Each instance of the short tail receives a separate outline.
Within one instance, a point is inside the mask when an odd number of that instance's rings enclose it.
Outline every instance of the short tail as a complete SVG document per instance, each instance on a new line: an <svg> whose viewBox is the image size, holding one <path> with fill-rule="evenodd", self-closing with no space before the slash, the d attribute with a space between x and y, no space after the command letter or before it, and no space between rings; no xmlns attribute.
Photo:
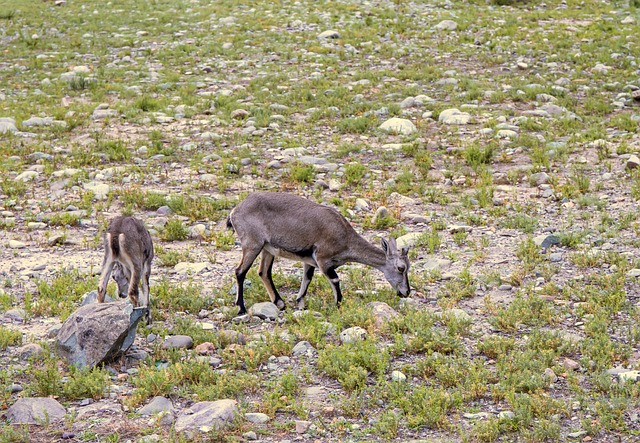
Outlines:
<svg viewBox="0 0 640 443"><path fill-rule="evenodd" d="M230 229L235 232L235 230L231 221L231 213L227 216L226 225L228 229Z"/></svg>
<svg viewBox="0 0 640 443"><path fill-rule="evenodd" d="M112 257L118 257L120 254L120 247L119 236L115 236L110 233L108 235L110 242L111 251Z"/></svg>

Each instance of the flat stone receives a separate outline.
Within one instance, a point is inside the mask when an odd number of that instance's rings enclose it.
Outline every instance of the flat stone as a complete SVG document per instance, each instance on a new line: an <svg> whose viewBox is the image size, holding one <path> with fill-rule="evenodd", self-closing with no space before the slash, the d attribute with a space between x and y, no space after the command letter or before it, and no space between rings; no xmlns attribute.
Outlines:
<svg viewBox="0 0 640 443"><path fill-rule="evenodd" d="M378 129L388 132L397 133L405 135L409 135L417 132L417 128L410 120L394 117L387 120L380 125Z"/></svg>
<svg viewBox="0 0 640 443"><path fill-rule="evenodd" d="M6 412L6 417L9 422L15 424L44 424L50 422L55 422L64 418L66 411L64 407L53 398L45 397L35 397L33 398L22 398L17 400Z"/></svg>
<svg viewBox="0 0 640 443"><path fill-rule="evenodd" d="M162 396L156 396L146 405L138 411L139 414L144 416L153 415L163 412L168 412L173 413L174 409L173 404L170 399Z"/></svg>
<svg viewBox="0 0 640 443"><path fill-rule="evenodd" d="M487 412L479 412L477 413L465 413L464 412L463 417L467 419L472 420L486 419L489 415Z"/></svg>
<svg viewBox="0 0 640 443"><path fill-rule="evenodd" d="M246 413L244 416L246 420L252 423L257 424L261 424L266 423L270 420L269 416L263 413Z"/></svg>
<svg viewBox="0 0 640 443"><path fill-rule="evenodd" d="M8 245L10 249L22 249L26 247L26 243L16 240L9 240Z"/></svg>
<svg viewBox="0 0 640 443"><path fill-rule="evenodd" d="M31 170L28 170L21 173L14 178L15 181L20 181L27 182L31 181L35 179L39 176L39 172Z"/></svg>
<svg viewBox="0 0 640 443"><path fill-rule="evenodd" d="M199 274L208 269L210 263L206 262L200 262L196 263L186 262L178 262L174 267L174 271L178 274Z"/></svg>
<svg viewBox="0 0 640 443"><path fill-rule="evenodd" d="M182 411L175 422L175 431L179 433L187 431L196 431L208 433L212 430L221 430L232 424L238 411L237 401L229 399L222 400L199 402Z"/></svg>
<svg viewBox="0 0 640 443"><path fill-rule="evenodd" d="M249 310L251 315L259 318L265 320L271 320L273 321L277 319L280 312L276 305L270 302L263 302L259 303L255 303Z"/></svg>
<svg viewBox="0 0 640 443"><path fill-rule="evenodd" d="M174 348L183 349L191 349L193 346L193 340L191 337L184 335L174 335L176 336L171 336L165 339L162 346L163 349L176 349Z"/></svg>

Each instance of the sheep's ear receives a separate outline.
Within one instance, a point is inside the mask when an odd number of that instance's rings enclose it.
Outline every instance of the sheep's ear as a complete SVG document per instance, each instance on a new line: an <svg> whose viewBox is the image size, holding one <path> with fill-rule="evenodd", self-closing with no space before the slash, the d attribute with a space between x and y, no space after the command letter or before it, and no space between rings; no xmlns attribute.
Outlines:
<svg viewBox="0 0 640 443"><path fill-rule="evenodd" d="M401 250L401 254L402 256L406 256L408 255L409 247L403 247Z"/></svg>
<svg viewBox="0 0 640 443"><path fill-rule="evenodd" d="M389 246L388 242L383 237L381 240L381 245L384 252L388 254Z"/></svg>

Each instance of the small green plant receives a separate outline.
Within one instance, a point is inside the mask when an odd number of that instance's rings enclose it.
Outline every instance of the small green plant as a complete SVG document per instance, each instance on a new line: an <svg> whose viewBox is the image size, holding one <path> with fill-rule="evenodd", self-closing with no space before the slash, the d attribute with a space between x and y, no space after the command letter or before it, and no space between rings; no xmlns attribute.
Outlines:
<svg viewBox="0 0 640 443"><path fill-rule="evenodd" d="M315 175L315 169L313 165L308 165L295 163L290 166L288 178L295 183L310 183L313 179Z"/></svg>
<svg viewBox="0 0 640 443"><path fill-rule="evenodd" d="M53 358L47 358L37 363L32 363L27 372L31 379L30 383L25 388L29 395L36 397L47 397L53 395L59 395L62 387L62 377L60 369L58 367L58 360Z"/></svg>
<svg viewBox="0 0 640 443"><path fill-rule="evenodd" d="M37 303L33 303L31 307L32 314L38 316L59 316L64 321L76 307L83 295L97 288L97 277L89 277L82 275L76 270L63 270L50 282L41 279L36 281L37 294L36 299Z"/></svg>
<svg viewBox="0 0 640 443"><path fill-rule="evenodd" d="M19 331L7 328L3 326L0 326L0 351L5 350L9 346L17 346L22 344L22 333Z"/></svg>
<svg viewBox="0 0 640 443"><path fill-rule="evenodd" d="M49 226L66 226L70 227L79 225L81 217L74 213L63 212L57 213L52 215L49 219Z"/></svg>
<svg viewBox="0 0 640 443"><path fill-rule="evenodd" d="M351 343L336 347L329 346L320 352L318 358L318 368L326 373L331 377L341 382L344 389L350 392L362 389L366 382L367 373L370 371L375 375L381 375L386 372L389 364L389 354L383 349L377 348L375 342L371 340L366 340L361 342Z"/></svg>
<svg viewBox="0 0 640 443"><path fill-rule="evenodd" d="M355 186L359 185L361 181L364 177L366 173L366 168L363 164L359 163L351 163L345 166L345 172L344 176L346 181L349 185Z"/></svg>
<svg viewBox="0 0 640 443"><path fill-rule="evenodd" d="M160 245L155 245L155 255L161 266L170 267L174 266L180 262L187 262L192 260L188 251L182 251L168 250Z"/></svg>
<svg viewBox="0 0 640 443"><path fill-rule="evenodd" d="M107 393L106 390L110 382L110 378L109 374L105 369L97 368L88 368L78 369L72 366L66 381L63 383L62 390L63 396L70 400L77 399L91 398L97 400L101 398Z"/></svg>
<svg viewBox="0 0 640 443"><path fill-rule="evenodd" d="M177 218L172 218L168 220L163 229L160 236L162 240L167 241L180 241L188 239L189 231L181 220Z"/></svg>

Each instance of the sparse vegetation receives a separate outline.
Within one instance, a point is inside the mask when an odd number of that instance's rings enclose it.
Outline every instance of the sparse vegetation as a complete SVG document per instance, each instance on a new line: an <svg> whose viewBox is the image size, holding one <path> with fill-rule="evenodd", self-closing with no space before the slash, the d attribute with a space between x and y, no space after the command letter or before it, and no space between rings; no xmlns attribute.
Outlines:
<svg viewBox="0 0 640 443"><path fill-rule="evenodd" d="M0 81L0 406L2 413L23 396L53 396L69 410L63 426L0 425L0 442L59 441L64 431L75 432L74 440L115 442L153 439L175 443L248 440L252 430L259 439L296 440L295 420L310 421L309 441L428 441L494 442L637 441L640 384L617 373L640 369L640 310L638 303L640 173L637 166L639 126L637 48L640 43L640 0L626 2L505 0L428 2L265 2L170 0L97 2L4 0L0 5L3 74ZM378 271L355 263L338 269L345 300L337 309L330 283L317 270L302 313L293 309L302 278L303 266L276 259L272 276L288 307L276 321L236 320L234 272L241 255L237 237L223 222L233 207L253 190L293 192L336 208L374 245L391 235L410 244L412 296L401 300ZM141 360L126 357L105 367L79 370L58 358L50 345L50 331L78 308L84 294L97 288L97 274L102 258L101 239L109 218L119 213L136 215L151 228L156 248L151 283L152 326L139 325L135 349ZM235 398L242 413L229 429L190 436L160 424L167 418L138 417L137 409L157 395L169 396L179 415L195 402ZM269 300L256 264L244 283L248 306ZM192 349L163 349L164 337L188 334L196 344L212 343L204 356ZM387 133L378 127L392 117L410 120L409 133ZM341 345L339 333L355 325L367 331L364 340ZM127 412L97 412L89 419L80 411L104 404L124 405ZM242 419L244 412L265 412L271 419L260 426ZM469 114L453 125L440 120L452 107ZM385 320L367 304L382 301L394 310ZM39 355L23 358L21 345L43 345ZM300 341L308 341L313 348L299 354ZM374 215L384 205L387 216ZM363 198L370 209L356 205Z"/></svg>

